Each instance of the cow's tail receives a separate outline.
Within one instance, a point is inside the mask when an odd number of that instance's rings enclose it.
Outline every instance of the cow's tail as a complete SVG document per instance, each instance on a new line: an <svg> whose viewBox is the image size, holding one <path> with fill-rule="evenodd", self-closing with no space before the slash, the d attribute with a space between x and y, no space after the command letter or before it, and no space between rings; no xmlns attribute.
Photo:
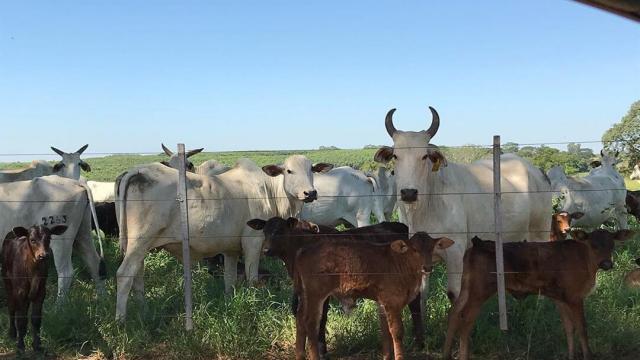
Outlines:
<svg viewBox="0 0 640 360"><path fill-rule="evenodd" d="M117 220L119 227L119 238L120 248L123 254L126 254L128 242L127 230L126 211L126 205L127 189L129 181L131 174L128 172L123 172L116 180L116 191L117 215Z"/></svg>
<svg viewBox="0 0 640 360"><path fill-rule="evenodd" d="M96 233L98 240L100 255L99 270L98 268L99 277L104 280L107 277L106 264L104 256L104 252L102 238L100 234L100 229L98 220L95 208L95 204L93 198L92 192L86 181L83 178L80 182L85 189L87 193L89 204L90 211L96 228Z"/></svg>

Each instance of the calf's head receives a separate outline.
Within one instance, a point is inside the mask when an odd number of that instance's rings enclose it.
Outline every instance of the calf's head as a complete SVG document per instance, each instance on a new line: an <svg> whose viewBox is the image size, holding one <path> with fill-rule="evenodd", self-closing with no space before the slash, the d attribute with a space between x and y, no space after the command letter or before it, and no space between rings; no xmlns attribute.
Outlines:
<svg viewBox="0 0 640 360"><path fill-rule="evenodd" d="M571 221L574 219L580 219L585 214L581 212L569 213L565 211L561 211L552 215L552 223L553 231L556 235L560 235L561 239L565 239L568 233L571 228Z"/></svg>
<svg viewBox="0 0 640 360"><path fill-rule="evenodd" d="M170 157L168 161L161 161L161 164L175 169L179 169L179 164L180 162L178 154L174 153L170 150L163 144L160 144L165 154ZM196 149L190 150L185 153L186 161L185 165L186 167L186 171L191 172L195 172L195 166L188 158L203 151L203 148Z"/></svg>
<svg viewBox="0 0 640 360"><path fill-rule="evenodd" d="M633 231L627 230L621 230L613 233L600 229L589 233L582 230L573 230L571 233L573 239L582 243L588 246L590 257L592 264L603 270L608 270L613 268L612 254L616 242L622 242L624 241L633 235Z"/></svg>
<svg viewBox="0 0 640 360"><path fill-rule="evenodd" d="M416 232L406 243L401 240L394 241L391 245L391 247L395 252L403 253L409 250L409 248L417 252L421 255L423 262L423 268L429 271L432 267L432 257L434 249L443 250L454 244L454 241L445 237L437 238L433 238L424 232Z"/></svg>
<svg viewBox="0 0 640 360"><path fill-rule="evenodd" d="M309 159L301 155L294 155L289 157L285 160L283 165L267 165L262 168L264 172L270 176L274 177L282 175L284 190L289 197L308 203L317 199L318 195L313 183L313 173L323 173L332 169L333 165L325 163L320 163L313 165Z"/></svg>
<svg viewBox="0 0 640 360"><path fill-rule="evenodd" d="M18 240L25 243L29 247L29 252L27 255L31 257L34 262L39 262L45 260L51 252L50 247L51 235L61 235L66 231L67 227L66 225L56 225L50 229L42 225L36 225L38 226L33 226L28 229L21 227L17 227L13 228L13 232Z"/></svg>
<svg viewBox="0 0 640 360"><path fill-rule="evenodd" d="M301 240L305 236L311 236L319 232L319 228L316 224L291 217L286 220L280 217L274 217L266 221L261 219L252 219L247 222L248 226L256 230L262 230L264 234L264 240L262 250L266 256L284 257L287 251L296 246L296 243Z"/></svg>
<svg viewBox="0 0 640 360"><path fill-rule="evenodd" d="M446 166L446 159L436 146L430 145L430 141L437 133L440 123L439 115L434 108L429 107L432 115L431 124L427 130L415 132L397 130L393 123L393 115L396 109L391 109L387 114L385 120L385 126L389 135L393 140L395 146L391 147L386 146L379 149L374 156L375 161L385 163L394 160L395 166L396 184L401 200L406 203L412 203L418 201L418 194L427 192L426 181L430 173L438 171L441 166Z"/></svg>
<svg viewBox="0 0 640 360"><path fill-rule="evenodd" d="M51 146L52 150L62 157L62 160L53 165L53 173L60 176L77 180L80 179L80 174L81 170L88 172L92 171L89 164L80 159L80 155L85 151L89 144L86 144L75 152L71 153L67 153Z"/></svg>

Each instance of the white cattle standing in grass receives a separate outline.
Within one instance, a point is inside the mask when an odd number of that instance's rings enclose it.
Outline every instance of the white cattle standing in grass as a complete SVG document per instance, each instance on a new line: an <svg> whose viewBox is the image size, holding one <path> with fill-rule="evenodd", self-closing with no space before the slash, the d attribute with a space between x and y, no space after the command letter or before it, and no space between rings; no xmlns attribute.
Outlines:
<svg viewBox="0 0 640 360"><path fill-rule="evenodd" d="M473 235L491 236L494 232L493 164L491 160L482 160L469 164L448 163L442 153L430 143L440 124L439 115L431 108L433 119L429 130L416 132L395 130L392 117L395 109L389 111L385 120L386 129L393 141L394 147L383 147L375 154L375 161L388 162L395 158L395 178L400 200L398 204L411 233L424 231L435 236L444 236L454 240L455 244L445 251L436 252L446 263L448 278L448 296L454 300L460 293L463 257ZM501 156L502 220L504 241L547 240L550 227L551 196L549 184L541 171L525 160L515 155L507 154Z"/></svg>
<svg viewBox="0 0 640 360"><path fill-rule="evenodd" d="M343 220L354 226L359 227L370 225L370 218L372 211L380 222L385 220L383 199L375 199L383 196L375 179L366 175L362 172L347 166L333 168L330 172L314 174L313 184L318 192L318 200L304 205L299 218L327 226L335 226Z"/></svg>
<svg viewBox="0 0 640 360"><path fill-rule="evenodd" d="M81 169L87 172L91 171L90 166L79 157L87 149L88 143L73 153L66 153L54 147L50 147L53 151L62 156L62 160L53 165L41 160L33 160L29 167L22 169L0 170L0 183L4 183L29 180L38 177L50 175L57 175L77 180L80 179L80 171Z"/></svg>
<svg viewBox="0 0 640 360"><path fill-rule="evenodd" d="M22 181L0 184L0 241L4 240L5 235L17 224L25 224L50 226L60 224L67 225L67 230L62 236L53 236L51 240L51 247L58 276L58 296L62 297L67 293L72 281L73 273L73 267L71 257L73 248L78 250L96 284L99 295L104 293L104 278L106 274L102 249L100 255L97 253L90 235L91 228L90 220L89 195L86 185L79 181L58 176L45 176L26 181Z"/></svg>
<svg viewBox="0 0 640 360"><path fill-rule="evenodd" d="M285 218L298 215L304 203L316 200L317 192L314 187L312 173L331 170L330 164L313 164L304 156L296 155L287 158L283 165L270 165L259 168L250 160L242 159L231 169L222 174L212 177L187 173L191 257L195 260L223 253L225 267L224 276L226 292L230 291L236 282L238 257L241 253L245 260L245 272L249 281L256 281L258 277L258 266L264 234L245 225L247 221L254 218L267 218L278 216ZM181 260L180 221L179 208L176 204L178 174L177 170L158 164L134 167L117 180L118 191L117 196L119 211L120 241L126 256L117 272L117 296L116 319L125 318L128 297L131 287L139 298L144 296L143 261L146 254L150 249L162 247Z"/></svg>
<svg viewBox="0 0 640 360"><path fill-rule="evenodd" d="M616 158L603 153L601 166L594 169L585 177L568 177L561 166L556 166L549 170L548 175L553 190L559 192L561 203L561 210L570 213L583 212L584 216L571 222L573 226L582 227L597 227L611 218L617 219L620 229L627 229L626 189L624 179L615 168Z"/></svg>

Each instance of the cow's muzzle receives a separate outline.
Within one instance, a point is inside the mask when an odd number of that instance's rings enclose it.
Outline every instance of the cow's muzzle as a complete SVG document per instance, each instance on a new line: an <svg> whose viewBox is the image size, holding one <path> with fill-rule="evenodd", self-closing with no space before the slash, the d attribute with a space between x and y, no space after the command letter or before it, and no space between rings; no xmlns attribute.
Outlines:
<svg viewBox="0 0 640 360"><path fill-rule="evenodd" d="M409 203L417 201L418 192L417 189L402 189L400 190L401 200L404 202L409 202Z"/></svg>
<svg viewBox="0 0 640 360"><path fill-rule="evenodd" d="M605 260L601 262L600 261L599 267L600 269L605 270L609 270L613 268L613 262L610 260Z"/></svg>
<svg viewBox="0 0 640 360"><path fill-rule="evenodd" d="M304 193L305 197L303 200L303 202L308 203L312 202L315 200L317 200L317 191L315 190L311 190L313 191L305 191Z"/></svg>

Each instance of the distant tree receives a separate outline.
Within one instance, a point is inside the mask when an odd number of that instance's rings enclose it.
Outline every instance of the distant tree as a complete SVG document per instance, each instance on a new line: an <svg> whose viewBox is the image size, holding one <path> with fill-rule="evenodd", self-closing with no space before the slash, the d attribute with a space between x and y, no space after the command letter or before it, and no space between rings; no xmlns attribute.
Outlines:
<svg viewBox="0 0 640 360"><path fill-rule="evenodd" d="M319 150L338 150L339 148L335 146L321 146L320 145Z"/></svg>
<svg viewBox="0 0 640 360"><path fill-rule="evenodd" d="M382 147L384 145L378 145L368 144L370 145L366 145L362 148L365 149L378 149Z"/></svg>
<svg viewBox="0 0 640 360"><path fill-rule="evenodd" d="M503 153L518 153L519 149L519 144L512 142L507 142L507 143L501 146Z"/></svg>
<svg viewBox="0 0 640 360"><path fill-rule="evenodd" d="M629 169L640 160L640 100L631 104L630 108L626 115L622 118L620 122L614 124L611 128L606 131L602 137L605 149L611 151L620 151L620 159L626 162Z"/></svg>

